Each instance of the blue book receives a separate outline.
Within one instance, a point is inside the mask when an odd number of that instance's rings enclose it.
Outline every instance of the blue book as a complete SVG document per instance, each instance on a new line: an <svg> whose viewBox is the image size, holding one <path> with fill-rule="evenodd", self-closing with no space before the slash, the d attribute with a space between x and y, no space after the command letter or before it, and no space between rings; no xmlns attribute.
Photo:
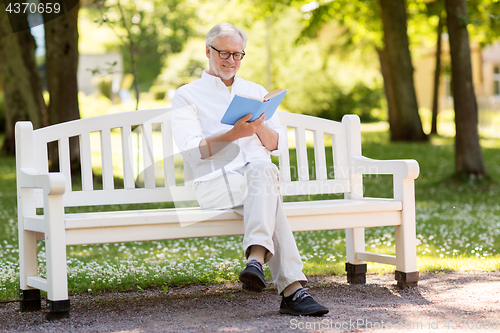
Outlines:
<svg viewBox="0 0 500 333"><path fill-rule="evenodd" d="M230 125L234 125L239 119L249 114L252 114L252 118L248 121L251 122L259 118L264 112L266 115L265 120L270 119L273 115L286 94L287 90L277 89L267 94L262 100L257 98L240 95L235 95L231 102L222 119L221 123Z"/></svg>

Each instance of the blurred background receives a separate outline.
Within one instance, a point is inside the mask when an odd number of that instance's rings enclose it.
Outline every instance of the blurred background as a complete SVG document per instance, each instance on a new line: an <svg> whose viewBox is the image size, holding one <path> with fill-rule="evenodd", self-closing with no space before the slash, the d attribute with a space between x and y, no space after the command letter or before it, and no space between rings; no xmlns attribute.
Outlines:
<svg viewBox="0 0 500 333"><path fill-rule="evenodd" d="M12 9L2 7L0 14L0 73L0 145L6 154L14 154L13 127L17 120L31 120L35 128L69 120L137 109L169 106L176 88L197 79L208 66L203 37L213 25L226 21L244 29L249 38L245 57L238 76L264 85L269 90L281 88L290 90L281 106L282 110L338 120L346 113L357 113L363 122L385 122L392 141L427 141L428 134L455 135L454 92L452 74L453 52L457 63L456 82L473 84L472 96L457 87L457 94L472 102L462 114L476 114L476 118L456 117L467 127L478 128L481 134L491 137L499 137L500 85L500 2L496 0L417 0L411 1L365 0L361 1L333 0L314 1L302 0L134 0L82 0L71 5L61 3L62 10L68 13L55 19L39 13L16 14L16 20L26 20L32 28L13 33L9 25ZM469 49L450 49L450 38L454 33ZM479 142L477 134L467 139Z"/></svg>

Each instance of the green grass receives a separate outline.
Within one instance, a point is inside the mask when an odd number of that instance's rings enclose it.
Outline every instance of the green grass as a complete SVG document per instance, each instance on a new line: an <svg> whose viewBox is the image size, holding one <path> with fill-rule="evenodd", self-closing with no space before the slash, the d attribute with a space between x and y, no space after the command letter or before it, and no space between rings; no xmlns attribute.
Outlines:
<svg viewBox="0 0 500 333"><path fill-rule="evenodd" d="M451 180L454 169L453 139L449 137L433 137L430 143L389 143L388 132L368 124L363 133L363 156L380 159L396 159L407 158L416 159L420 165L421 173L416 182L416 200L418 268L420 272L447 271L487 271L500 269L500 139L482 139L484 160L493 180L462 183ZM80 246L67 247L70 293L112 291L142 290L149 287L169 288L180 285L216 283L235 280L243 266L242 236L234 236ZM0 156L0 301L18 298L18 259L15 172L14 157ZM295 236L304 261L304 272L308 275L344 274L345 250L344 232L340 230L329 231L297 232ZM366 229L367 250L375 252L394 253L393 227ZM365 196L390 197L392 192L392 180L390 176L365 177ZM393 272L393 266L369 263L369 273L385 274ZM40 274L44 275L44 243L39 241ZM327 196L309 198L322 200Z"/></svg>

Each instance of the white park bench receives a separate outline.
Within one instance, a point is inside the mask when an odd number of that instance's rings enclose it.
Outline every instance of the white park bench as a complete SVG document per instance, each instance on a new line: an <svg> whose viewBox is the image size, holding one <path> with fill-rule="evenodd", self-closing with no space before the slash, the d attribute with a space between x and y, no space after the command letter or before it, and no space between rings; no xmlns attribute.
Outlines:
<svg viewBox="0 0 500 333"><path fill-rule="evenodd" d="M190 168L177 162L176 147L172 138L169 109L154 109L113 114L72 121L34 130L30 122L17 122L16 127L16 156L20 273L21 311L41 310L40 290L47 292L48 318L55 319L69 316L70 305L68 293L66 246L213 236L240 235L244 232L242 217L230 210L203 210L198 207L78 213L65 213L65 207L175 202L177 207L194 200ZM395 265L397 285L402 288L417 284L419 275L416 264L416 239L414 181L420 172L416 160L372 160L361 155L360 119L354 115L345 115L341 123L299 114L279 112L281 124L288 127L288 135L295 138L298 177L292 177L295 166L290 164L290 152L288 148L279 158L282 184L281 191L284 196L299 195L303 196L330 193L344 194L342 199L310 201L286 202L284 206L292 231L346 229L346 266L348 283L366 283L366 261ZM364 227L395 226L395 255L371 253L365 250ZM363 198L363 174L391 174L393 179L393 198ZM81 172L81 184L72 184L69 137L78 137ZM94 189L92 163L92 143L97 139L101 150L102 188ZM37 240L45 240L46 258L46 279L38 275ZM48 143L58 144L59 172L48 172ZM122 166L123 187L117 189L114 182L117 164ZM143 184L139 186L136 180L137 153L139 146ZM308 162L306 138L314 142L314 163ZM328 169L324 143L327 149L333 149L333 165ZM175 181L176 168L184 173L185 182ZM309 165L314 168L315 179L309 179ZM111 140L117 136L122 140Z"/></svg>

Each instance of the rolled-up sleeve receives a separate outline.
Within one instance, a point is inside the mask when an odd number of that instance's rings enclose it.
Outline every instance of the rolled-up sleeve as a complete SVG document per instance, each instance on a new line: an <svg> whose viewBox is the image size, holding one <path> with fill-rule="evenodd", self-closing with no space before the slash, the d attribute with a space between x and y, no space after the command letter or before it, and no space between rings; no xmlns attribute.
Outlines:
<svg viewBox="0 0 500 333"><path fill-rule="evenodd" d="M193 166L198 164L202 161L201 157L201 153L199 149L199 144L204 138L202 126L199 120L198 113L195 105L187 103L187 100L182 97L182 94L175 94L172 106L172 111L171 122L174 139L183 157Z"/></svg>
<svg viewBox="0 0 500 333"><path fill-rule="evenodd" d="M275 112L273 116L267 122L266 120L266 125L270 128L274 130L278 135L278 146L276 150L271 151L271 155L278 156L288 147L287 142L287 137L286 128L281 125L279 119L277 112Z"/></svg>
<svg viewBox="0 0 500 333"><path fill-rule="evenodd" d="M271 155L278 156L288 147L287 140L287 135L286 128L281 125L279 119L278 112L275 112L271 118L265 122L266 126L275 131L278 135L278 148L270 152ZM266 89L261 86L260 95L262 99L268 93Z"/></svg>

